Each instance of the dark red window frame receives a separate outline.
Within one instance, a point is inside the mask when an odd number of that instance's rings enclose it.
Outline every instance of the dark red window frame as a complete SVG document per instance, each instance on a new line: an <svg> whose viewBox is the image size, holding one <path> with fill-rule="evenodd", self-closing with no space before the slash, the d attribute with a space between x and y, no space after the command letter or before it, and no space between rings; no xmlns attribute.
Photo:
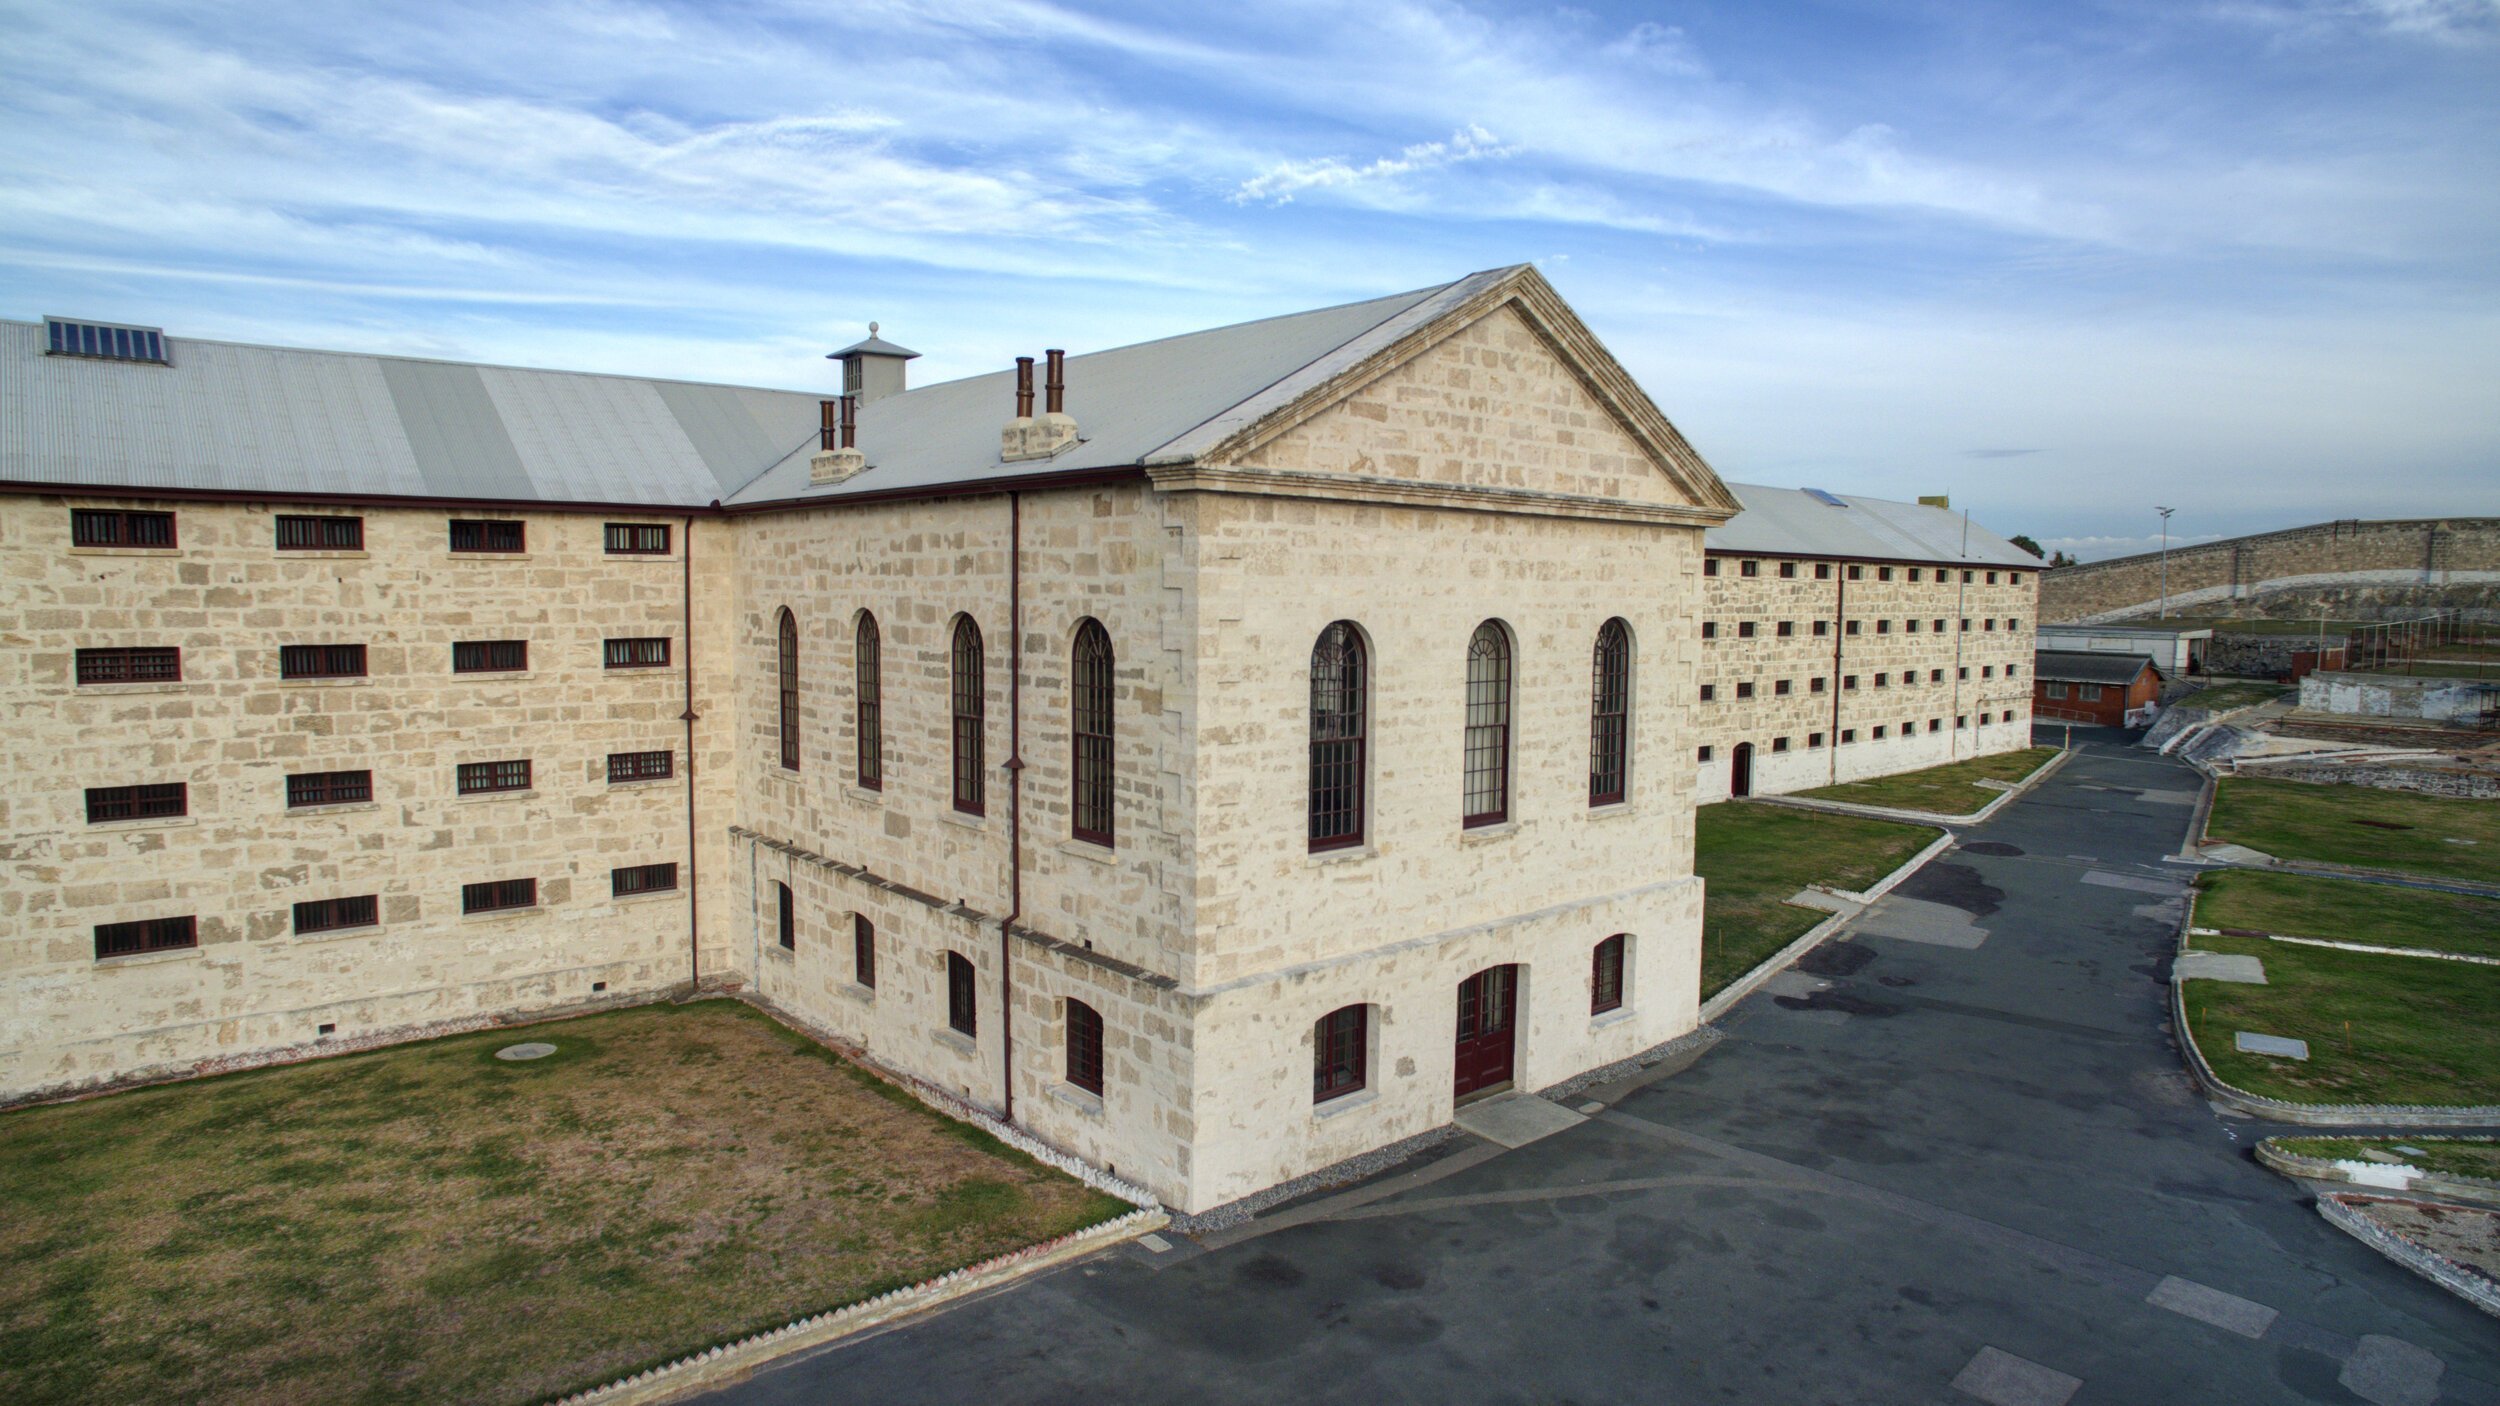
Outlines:
<svg viewBox="0 0 2500 1406"><path fill-rule="evenodd" d="M604 668L611 669L664 668L671 663L671 640L667 637L635 637L604 640L603 657Z"/></svg>
<svg viewBox="0 0 2500 1406"><path fill-rule="evenodd" d="M370 770L296 774L286 777L286 803L289 809L325 805L370 802L373 796Z"/></svg>
<svg viewBox="0 0 2500 1406"><path fill-rule="evenodd" d="M1620 803L1625 799L1628 788L1630 654L1628 626L1618 617L1602 625L1593 650L1589 803L1592 807Z"/></svg>
<svg viewBox="0 0 2500 1406"><path fill-rule="evenodd" d="M621 897L675 891L678 887L678 865L672 862L612 868L611 874L611 897Z"/></svg>
<svg viewBox="0 0 2500 1406"><path fill-rule="evenodd" d="M293 679L363 677L367 675L367 647L362 644L341 644L337 645L288 645L280 647L280 670L282 678Z"/></svg>
<svg viewBox="0 0 2500 1406"><path fill-rule="evenodd" d="M1367 654L1360 632L1348 621L1336 621L1323 630L1315 644L1310 665L1309 753L1307 841L1313 852L1361 845L1365 838L1365 796L1367 761Z"/></svg>
<svg viewBox="0 0 2500 1406"><path fill-rule="evenodd" d="M449 522L449 550L455 553L470 554L517 554L526 550L526 525L524 521L500 519L454 519Z"/></svg>
<svg viewBox="0 0 2500 1406"><path fill-rule="evenodd" d="M1467 657L1463 738L1462 827L1469 828L1501 823L1509 817L1512 657L1508 634L1497 622L1487 621L1480 624L1472 635Z"/></svg>
<svg viewBox="0 0 2500 1406"><path fill-rule="evenodd" d="M777 627L777 671L779 691L778 736L781 767L795 771L800 768L801 754L799 731L799 675L798 634L794 614L786 607L780 611Z"/></svg>
<svg viewBox="0 0 2500 1406"><path fill-rule="evenodd" d="M1113 651L1106 629L1089 617L1077 629L1072 656L1071 691L1072 715L1072 832L1076 839L1108 847L1114 846L1115 667Z"/></svg>
<svg viewBox="0 0 2500 1406"><path fill-rule="evenodd" d="M853 921L855 979L858 985L872 990L877 986L876 965L875 930L873 923L863 914L854 913Z"/></svg>
<svg viewBox="0 0 2500 1406"><path fill-rule="evenodd" d="M86 819L90 824L141 819L170 818L187 815L187 783L154 783L85 789Z"/></svg>
<svg viewBox="0 0 2500 1406"><path fill-rule="evenodd" d="M606 523L604 529L605 552L612 555L668 555L671 550L671 526L665 524Z"/></svg>
<svg viewBox="0 0 2500 1406"><path fill-rule="evenodd" d="M612 783L665 779L673 777L673 750L608 754L607 780Z"/></svg>
<svg viewBox="0 0 2500 1406"><path fill-rule="evenodd" d="M301 934L378 926L378 894L301 902L293 905L294 932Z"/></svg>
<svg viewBox="0 0 2500 1406"><path fill-rule="evenodd" d="M855 632L855 729L857 785L872 792L882 790L882 667L881 634L873 613L862 611Z"/></svg>
<svg viewBox="0 0 2500 1406"><path fill-rule="evenodd" d="M73 509L71 525L72 545L80 547L104 547L150 549L169 549L179 546L177 516L169 511L102 509Z"/></svg>
<svg viewBox="0 0 2500 1406"><path fill-rule="evenodd" d="M1360 1091L1368 1085L1368 1006L1354 1005L1338 1009L1320 1018L1314 1029L1314 1074L1313 1101L1317 1103Z"/></svg>
<svg viewBox="0 0 2500 1406"><path fill-rule="evenodd" d="M95 955L98 959L152 952L194 948L198 947L196 915L148 919L95 925L94 932Z"/></svg>
<svg viewBox="0 0 2500 1406"><path fill-rule="evenodd" d="M133 647L129 648L80 648L75 653L75 678L79 685L168 682L178 682L182 679L181 652L178 647Z"/></svg>
<svg viewBox="0 0 2500 1406"><path fill-rule="evenodd" d="M794 892L787 883L775 881L777 901L777 944L784 950L795 951L796 908Z"/></svg>
<svg viewBox="0 0 2500 1406"><path fill-rule="evenodd" d="M957 617L952 639L950 676L952 804L957 813L985 815L985 675L982 634L969 615Z"/></svg>
<svg viewBox="0 0 2500 1406"><path fill-rule="evenodd" d="M1600 1014L1621 1008L1624 1002L1626 934L1614 934L1597 944L1592 954L1592 989L1591 1014Z"/></svg>
<svg viewBox="0 0 2500 1406"><path fill-rule="evenodd" d="M528 669L528 640L483 640L454 642L452 666L454 673L516 672Z"/></svg>
<svg viewBox="0 0 2500 1406"><path fill-rule="evenodd" d="M532 761L528 759L504 760L459 764L456 769L456 793L462 795L488 794L529 790L532 783Z"/></svg>
<svg viewBox="0 0 2500 1406"><path fill-rule="evenodd" d="M975 968L962 954L949 951L947 958L949 1028L969 1037L977 1037L977 986Z"/></svg>
<svg viewBox="0 0 2500 1406"><path fill-rule="evenodd" d="M1066 1080L1074 1087L1099 1096L1104 1092L1104 1027L1100 1014L1089 1005L1071 998L1066 1003Z"/></svg>
<svg viewBox="0 0 2500 1406"><path fill-rule="evenodd" d="M470 914L537 907L537 880L532 877L464 884L462 892L463 914Z"/></svg>
<svg viewBox="0 0 2500 1406"><path fill-rule="evenodd" d="M363 518L355 516L277 515L275 519L274 546L279 551L306 551L315 550L362 551L365 545Z"/></svg>

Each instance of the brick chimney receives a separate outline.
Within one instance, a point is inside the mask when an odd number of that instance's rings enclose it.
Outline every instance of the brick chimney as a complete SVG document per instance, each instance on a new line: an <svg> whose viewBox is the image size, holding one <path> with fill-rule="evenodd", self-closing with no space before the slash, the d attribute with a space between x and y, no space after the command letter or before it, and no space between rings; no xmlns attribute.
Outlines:
<svg viewBox="0 0 2500 1406"><path fill-rule="evenodd" d="M1001 455L1003 463L1052 458L1080 441L1076 421L1065 410L1065 352L1059 348L1046 351L1045 411L1038 418L1033 415L1032 357L1017 357L1016 416L1003 428Z"/></svg>

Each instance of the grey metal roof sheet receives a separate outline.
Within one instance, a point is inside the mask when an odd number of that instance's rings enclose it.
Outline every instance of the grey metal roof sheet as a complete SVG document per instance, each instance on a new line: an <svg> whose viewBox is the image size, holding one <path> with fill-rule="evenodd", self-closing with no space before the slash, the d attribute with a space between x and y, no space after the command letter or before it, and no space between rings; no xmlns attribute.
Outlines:
<svg viewBox="0 0 2500 1406"><path fill-rule="evenodd" d="M917 359L921 354L888 341L873 333L867 338L828 354L827 359L839 359L857 354L885 355L905 359Z"/></svg>
<svg viewBox="0 0 2500 1406"><path fill-rule="evenodd" d="M2150 657L2102 652L2041 650L2035 652L2033 671L2038 680L2124 686L2131 683L2147 668L2158 668Z"/></svg>
<svg viewBox="0 0 2500 1406"><path fill-rule="evenodd" d="M1710 551L1895 560L2042 569L2042 560L1973 521L1969 521L1965 546L1965 515L1948 509L1849 494L1826 494L1841 506L1821 501L1810 491L1732 482L1726 484L1745 509L1726 523L1705 531L1705 547Z"/></svg>

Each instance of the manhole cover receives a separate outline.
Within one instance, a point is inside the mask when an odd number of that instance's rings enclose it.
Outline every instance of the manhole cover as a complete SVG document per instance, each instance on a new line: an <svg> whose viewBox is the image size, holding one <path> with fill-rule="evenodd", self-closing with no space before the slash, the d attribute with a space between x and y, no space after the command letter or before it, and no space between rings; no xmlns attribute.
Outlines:
<svg viewBox="0 0 2500 1406"><path fill-rule="evenodd" d="M495 1057L504 1061L525 1061L538 1059L557 1053L557 1046L543 1042L526 1042L505 1047L497 1051Z"/></svg>

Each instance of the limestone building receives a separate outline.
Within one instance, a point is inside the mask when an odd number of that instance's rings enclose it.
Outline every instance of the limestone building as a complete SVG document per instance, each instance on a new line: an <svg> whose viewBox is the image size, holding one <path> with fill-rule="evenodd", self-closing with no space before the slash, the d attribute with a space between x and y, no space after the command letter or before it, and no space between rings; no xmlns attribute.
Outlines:
<svg viewBox="0 0 2500 1406"><path fill-rule="evenodd" d="M0 797L0 1101L363 1046L502 1019L705 989L731 991L1198 1211L1446 1123L1457 1098L1506 1084L1540 1089L1689 1032L1696 1025L1701 884L1690 868L1697 751L1727 733L1699 692L1733 657L1697 627L1726 611L1704 542L1740 505L1541 277L1516 267L1413 293L1134 346L911 390L904 349L874 337L845 351L843 397L237 345L78 322L0 323L0 693L11 786ZM1919 583L2012 614L2020 585Z"/></svg>

